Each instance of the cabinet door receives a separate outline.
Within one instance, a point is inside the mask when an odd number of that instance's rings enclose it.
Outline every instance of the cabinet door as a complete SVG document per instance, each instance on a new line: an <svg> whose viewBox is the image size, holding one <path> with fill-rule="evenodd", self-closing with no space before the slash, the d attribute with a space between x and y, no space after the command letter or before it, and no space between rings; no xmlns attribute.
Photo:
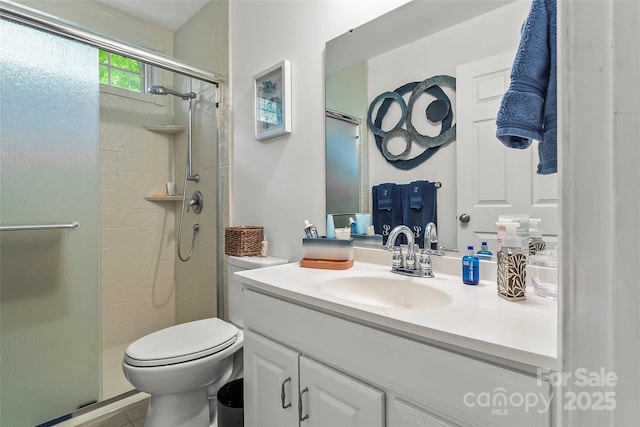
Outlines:
<svg viewBox="0 0 640 427"><path fill-rule="evenodd" d="M417 407L406 402L401 399L395 398L388 403L387 423L387 427L455 427L457 424L450 423L437 416L436 416L425 410Z"/></svg>
<svg viewBox="0 0 640 427"><path fill-rule="evenodd" d="M384 393L305 357L300 356L300 427L382 427L384 423Z"/></svg>
<svg viewBox="0 0 640 427"><path fill-rule="evenodd" d="M245 427L298 427L297 403L298 391L298 353L246 330L244 348L244 391Z"/></svg>

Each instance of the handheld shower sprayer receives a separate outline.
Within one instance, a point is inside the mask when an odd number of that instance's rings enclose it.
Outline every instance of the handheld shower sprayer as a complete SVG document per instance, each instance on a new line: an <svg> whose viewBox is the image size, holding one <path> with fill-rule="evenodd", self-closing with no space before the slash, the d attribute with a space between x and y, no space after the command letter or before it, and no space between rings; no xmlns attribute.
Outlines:
<svg viewBox="0 0 640 427"><path fill-rule="evenodd" d="M192 101L197 97L196 93L192 91L185 93L178 92L160 85L153 85L148 88L147 92L156 95L172 95L189 101L189 117L188 138L187 159L188 163L187 180L196 182L199 182L200 177L198 174L194 174L192 170L192 120L193 108Z"/></svg>
<svg viewBox="0 0 640 427"><path fill-rule="evenodd" d="M172 95L183 99L184 100L194 99L196 96L195 92L181 93L167 88L163 86L157 85L153 85L148 88L148 92L155 95Z"/></svg>
<svg viewBox="0 0 640 427"><path fill-rule="evenodd" d="M172 95L188 102L188 125L187 148L187 161L183 188L182 205L178 230L177 254L180 261L185 262L189 261L192 257L195 244L196 235L199 229L199 224L194 224L190 251L188 257L183 257L181 249L182 231L184 222L185 208L187 205L187 181L199 182L200 176L192 172L192 150L193 106L194 100L197 96L195 92L180 93L171 89L158 85L153 85L148 88L148 93L156 95ZM202 196L200 191L195 191L194 196L188 204L192 208L194 213L199 214L202 209ZM190 210L187 206L186 211ZM191 82L188 87L191 88Z"/></svg>

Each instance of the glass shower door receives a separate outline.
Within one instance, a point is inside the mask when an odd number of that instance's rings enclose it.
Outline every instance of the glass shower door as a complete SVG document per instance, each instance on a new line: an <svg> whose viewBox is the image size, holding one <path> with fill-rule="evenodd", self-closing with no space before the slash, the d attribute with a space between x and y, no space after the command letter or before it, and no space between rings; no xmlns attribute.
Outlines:
<svg viewBox="0 0 640 427"><path fill-rule="evenodd" d="M96 48L3 19L0 23L0 227L0 319L0 426L33 426L65 415L83 405L100 399L100 335L98 231L99 219L98 159L99 118L98 54ZM79 228L22 229L23 226L69 224L80 223Z"/></svg>

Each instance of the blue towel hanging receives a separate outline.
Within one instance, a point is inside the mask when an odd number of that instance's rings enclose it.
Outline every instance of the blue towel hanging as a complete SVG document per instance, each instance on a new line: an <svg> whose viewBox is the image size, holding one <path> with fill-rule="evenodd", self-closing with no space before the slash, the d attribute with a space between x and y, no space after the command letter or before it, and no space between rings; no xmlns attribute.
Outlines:
<svg viewBox="0 0 640 427"><path fill-rule="evenodd" d="M395 227L402 224L402 196L401 187L393 183L385 183L372 187L372 221L374 228L376 234L382 235L383 239L383 244L386 244L388 237L390 231ZM400 238L397 242L399 244L405 243Z"/></svg>
<svg viewBox="0 0 640 427"><path fill-rule="evenodd" d="M423 249L424 246L424 230L427 223L434 222L437 226L437 197L436 186L434 182L421 180L402 185L403 211L402 223L406 225L413 231L416 245Z"/></svg>
<svg viewBox="0 0 640 427"><path fill-rule="evenodd" d="M380 210L384 210L388 211L392 210L394 201L393 198L395 190L396 184L390 183L384 183L377 186L377 203L374 205Z"/></svg>
<svg viewBox="0 0 640 427"><path fill-rule="evenodd" d="M521 39L511 73L511 83L501 102L496 121L497 127L496 136L506 147L522 149L528 148L534 139L539 141L538 149L540 161L537 171L538 174L549 174L557 172L557 73L556 50L556 0L533 0L530 12L521 32Z"/></svg>

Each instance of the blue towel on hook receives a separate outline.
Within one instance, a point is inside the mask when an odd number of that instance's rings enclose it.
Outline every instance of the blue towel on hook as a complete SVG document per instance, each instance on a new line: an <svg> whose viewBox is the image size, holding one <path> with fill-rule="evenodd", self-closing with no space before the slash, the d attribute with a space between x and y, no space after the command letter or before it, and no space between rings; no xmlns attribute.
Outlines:
<svg viewBox="0 0 640 427"><path fill-rule="evenodd" d="M416 243L420 248L424 248L424 230L427 223L434 222L437 226L437 195L435 183L427 181L419 180L402 186L403 202L403 215L402 222L406 225L413 231Z"/></svg>
<svg viewBox="0 0 640 427"><path fill-rule="evenodd" d="M393 197L396 185L392 183L385 183L377 186L377 209L390 211L393 207Z"/></svg>
<svg viewBox="0 0 640 427"><path fill-rule="evenodd" d="M409 208L418 210L421 209L424 204L424 188L427 183L426 181L412 181L405 190L408 192Z"/></svg>
<svg viewBox="0 0 640 427"><path fill-rule="evenodd" d="M511 72L511 83L501 102L496 121L497 127L496 136L506 147L522 149L528 148L534 139L539 141L538 150L540 161L537 174L549 174L557 172L557 73L556 50L556 0L533 0L530 12L521 31L521 39Z"/></svg>
<svg viewBox="0 0 640 427"><path fill-rule="evenodd" d="M383 244L386 244L389 233L395 226L402 224L402 196L400 186L393 183L385 183L372 187L372 223L376 234L382 235L383 239ZM399 244L405 243L401 237L397 242Z"/></svg>

